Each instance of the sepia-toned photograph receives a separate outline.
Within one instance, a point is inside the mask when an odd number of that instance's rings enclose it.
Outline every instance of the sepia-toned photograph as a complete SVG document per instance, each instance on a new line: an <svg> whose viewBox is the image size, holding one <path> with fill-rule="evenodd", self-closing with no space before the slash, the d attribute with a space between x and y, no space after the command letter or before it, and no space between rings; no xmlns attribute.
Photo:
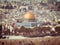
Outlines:
<svg viewBox="0 0 60 45"><path fill-rule="evenodd" d="M0 0L0 45L60 45L60 0Z"/></svg>

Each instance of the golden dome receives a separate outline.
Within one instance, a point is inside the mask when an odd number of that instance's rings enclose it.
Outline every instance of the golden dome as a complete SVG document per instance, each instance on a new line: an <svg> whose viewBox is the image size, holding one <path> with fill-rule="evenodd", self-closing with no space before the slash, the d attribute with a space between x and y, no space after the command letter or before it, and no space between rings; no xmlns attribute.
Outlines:
<svg viewBox="0 0 60 45"><path fill-rule="evenodd" d="M29 19L34 20L35 18L35 17L33 13L32 12L28 12L24 15L24 19L26 19L31 20Z"/></svg>

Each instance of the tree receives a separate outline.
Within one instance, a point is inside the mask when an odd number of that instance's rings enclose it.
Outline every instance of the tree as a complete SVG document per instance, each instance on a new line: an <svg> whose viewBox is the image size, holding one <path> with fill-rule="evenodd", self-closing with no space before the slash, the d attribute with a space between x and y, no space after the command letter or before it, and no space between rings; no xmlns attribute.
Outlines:
<svg viewBox="0 0 60 45"><path fill-rule="evenodd" d="M60 33L60 26L56 26L55 29L56 32Z"/></svg>

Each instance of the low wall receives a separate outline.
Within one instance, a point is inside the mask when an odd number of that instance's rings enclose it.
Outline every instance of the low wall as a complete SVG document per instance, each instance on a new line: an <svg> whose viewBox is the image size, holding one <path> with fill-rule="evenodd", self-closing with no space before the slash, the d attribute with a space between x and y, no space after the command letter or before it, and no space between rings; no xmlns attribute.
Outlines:
<svg viewBox="0 0 60 45"><path fill-rule="evenodd" d="M60 45L60 37L36 37L38 38L33 38L21 39L0 39L0 45Z"/></svg>

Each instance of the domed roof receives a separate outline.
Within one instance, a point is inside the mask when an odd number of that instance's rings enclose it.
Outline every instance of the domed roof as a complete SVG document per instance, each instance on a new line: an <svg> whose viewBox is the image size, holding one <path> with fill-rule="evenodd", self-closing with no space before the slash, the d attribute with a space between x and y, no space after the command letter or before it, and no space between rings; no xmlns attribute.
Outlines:
<svg viewBox="0 0 60 45"><path fill-rule="evenodd" d="M24 15L24 19L29 19L27 20L32 19L32 20L35 19L35 17L33 13L32 12L28 12Z"/></svg>

